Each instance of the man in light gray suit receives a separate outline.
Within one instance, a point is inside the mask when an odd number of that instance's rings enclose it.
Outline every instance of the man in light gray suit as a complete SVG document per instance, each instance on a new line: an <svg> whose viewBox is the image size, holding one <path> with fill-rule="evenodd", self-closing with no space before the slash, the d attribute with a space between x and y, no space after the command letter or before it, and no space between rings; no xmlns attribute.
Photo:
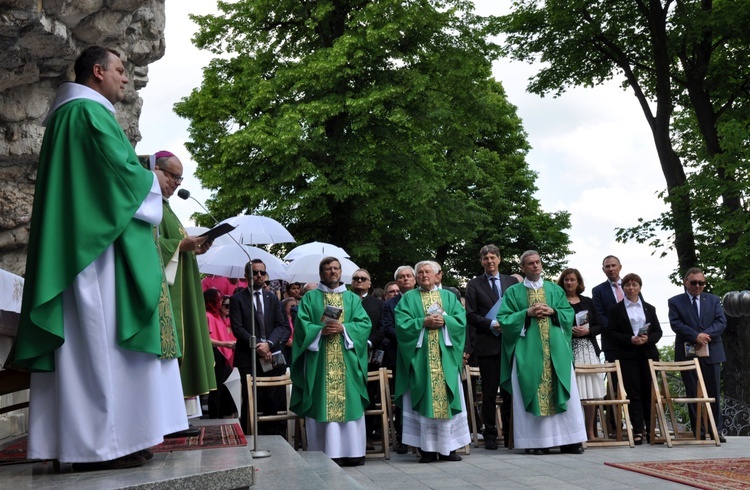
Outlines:
<svg viewBox="0 0 750 490"><path fill-rule="evenodd" d="M722 420L720 405L720 379L721 363L726 360L721 336L726 328L726 321L719 297L704 291L706 280L702 270L698 268L691 268L686 273L683 280L686 292L673 297L668 300L670 326L676 334L675 343L675 361L691 360L696 349L707 345L709 356L698 358L708 396L715 399L711 406L714 419L720 434L720 442L725 443L725 437L721 434ZM697 389L697 377L695 373L682 371L682 375L687 397L695 397ZM691 425L695 431L695 405L689 405Z"/></svg>

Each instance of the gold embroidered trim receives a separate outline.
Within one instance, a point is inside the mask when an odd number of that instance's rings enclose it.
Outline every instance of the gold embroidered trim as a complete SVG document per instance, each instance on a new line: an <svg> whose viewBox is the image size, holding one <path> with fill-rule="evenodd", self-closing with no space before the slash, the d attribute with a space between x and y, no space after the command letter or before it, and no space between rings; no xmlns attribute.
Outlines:
<svg viewBox="0 0 750 490"><path fill-rule="evenodd" d="M537 394L541 416L556 415L554 397L554 379L552 369L552 364L550 346L550 334L549 336L550 320L546 317L537 320L542 347L542 375L538 389ZM546 299L543 287L537 290L527 289L529 305L538 304L546 304Z"/></svg>
<svg viewBox="0 0 750 490"><path fill-rule="evenodd" d="M449 419L448 400L445 378L441 360L441 354L439 337L440 333L440 329L427 329L427 341L431 392L432 396L433 412L433 417L437 419ZM421 292L421 298L425 314L432 305L437 302L442 307L439 291Z"/></svg>
<svg viewBox="0 0 750 490"><path fill-rule="evenodd" d="M325 376L326 388L326 422L344 422L346 413L346 386L345 367L343 355L343 334L324 336L326 372ZM343 308L343 293L324 293L324 304ZM343 311L339 321L344 324L345 311Z"/></svg>

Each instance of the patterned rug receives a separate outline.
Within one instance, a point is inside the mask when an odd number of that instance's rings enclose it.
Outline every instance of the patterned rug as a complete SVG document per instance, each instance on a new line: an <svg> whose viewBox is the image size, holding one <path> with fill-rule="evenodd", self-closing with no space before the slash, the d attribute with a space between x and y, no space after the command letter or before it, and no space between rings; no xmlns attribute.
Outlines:
<svg viewBox="0 0 750 490"><path fill-rule="evenodd" d="M235 447L243 447L248 444L239 423L228 424L200 426L201 432L198 436L166 439L163 443L151 448L153 452L158 453L175 451ZM32 461L26 459L27 445L27 439L24 437L0 451L0 465L24 463Z"/></svg>
<svg viewBox="0 0 750 490"><path fill-rule="evenodd" d="M750 458L741 458L739 459L685 460L681 461L641 462L629 463L604 463L607 465L679 483L697 488L709 490L740 489L750 488Z"/></svg>

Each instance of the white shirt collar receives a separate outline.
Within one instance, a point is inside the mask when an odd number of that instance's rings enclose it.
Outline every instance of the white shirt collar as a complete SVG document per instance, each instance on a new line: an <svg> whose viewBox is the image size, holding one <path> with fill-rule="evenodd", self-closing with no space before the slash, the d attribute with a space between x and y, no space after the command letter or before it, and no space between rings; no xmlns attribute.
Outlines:
<svg viewBox="0 0 750 490"><path fill-rule="evenodd" d="M539 289L543 287L544 280L540 277L537 281L532 281L525 277L523 283L525 287L536 290L537 289Z"/></svg>
<svg viewBox="0 0 750 490"><path fill-rule="evenodd" d="M85 98L100 103L114 115L116 111L112 103L98 92L84 85L73 82L65 82L58 89L48 112L43 121L45 127L55 111L68 102L78 99Z"/></svg>
<svg viewBox="0 0 750 490"><path fill-rule="evenodd" d="M341 283L336 288L332 289L328 287L322 283L319 283L317 289L324 292L329 293L341 293L347 290L345 284Z"/></svg>
<svg viewBox="0 0 750 490"><path fill-rule="evenodd" d="M633 306L640 305L640 298L639 298L634 302L630 301L626 296L623 300L625 304L626 308L629 307Z"/></svg>

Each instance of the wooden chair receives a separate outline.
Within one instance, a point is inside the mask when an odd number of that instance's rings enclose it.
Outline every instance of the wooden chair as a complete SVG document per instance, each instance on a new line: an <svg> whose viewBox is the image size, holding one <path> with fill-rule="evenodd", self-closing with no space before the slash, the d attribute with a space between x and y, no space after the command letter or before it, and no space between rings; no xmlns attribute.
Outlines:
<svg viewBox="0 0 750 490"><path fill-rule="evenodd" d="M284 387L285 393L286 407L284 411L280 411L275 415L258 415L258 423L278 421L287 421L287 439L290 445L295 448L300 447L304 450L307 450L307 442L304 424L304 418L299 417L289 409L292 383L289 372L281 376L263 377L257 377L257 389L260 390L265 388L278 387ZM247 417L247 425L252 435L256 429L254 424L255 418L255 401L253 396L252 381L252 375L247 375L248 404Z"/></svg>
<svg viewBox="0 0 750 490"><path fill-rule="evenodd" d="M382 447L380 451L376 450L370 450L366 452L366 456L379 457L390 459L391 423L389 422L392 418L390 396L390 389L388 383L388 371L385 367L378 370L368 372L367 383L378 383L379 387L380 403L376 403L372 408L365 410L365 416L380 416L381 420Z"/></svg>
<svg viewBox="0 0 750 490"><path fill-rule="evenodd" d="M477 411L479 408L476 403L472 377L478 379L480 376L479 368L470 366L467 363L462 371L461 376L466 395L466 402L472 438L472 441L475 447L479 447L480 443L478 436L478 430Z"/></svg>
<svg viewBox="0 0 750 490"><path fill-rule="evenodd" d="M608 396L603 399L581 399L582 407L595 406L602 426L603 438L599 440L590 440L586 442L587 447L610 446L624 446L635 447L628 409L629 403L622 382L615 383L615 379L622 380L619 359L612 362L606 362L602 364L580 365L575 365L575 374L588 375L606 376L606 388ZM615 428L609 428L609 418L605 415L604 406L610 407L610 410L614 410ZM625 422L627 440L623 440L622 427L623 417ZM613 439L609 437L613 432L617 436Z"/></svg>
<svg viewBox="0 0 750 490"><path fill-rule="evenodd" d="M675 444L713 444L720 446L718 432L710 405L715 399L707 396L698 358L689 361L667 362L649 360L652 382L651 423L650 432L651 444L666 442L667 446L671 448ZM696 397L692 398L675 396L670 391L668 380L668 374L694 370L697 378L697 388ZM696 404L696 416L694 432L680 431L675 414L674 404ZM714 441L702 439L701 433L710 431ZM659 437L656 436L657 423L659 427Z"/></svg>
<svg viewBox="0 0 750 490"><path fill-rule="evenodd" d="M393 371L391 369L381 368L381 370L385 370L384 375L387 381L385 385L386 395L386 399L389 400L388 407L388 420L389 438L392 444L395 445L397 438L397 433L395 423L395 401L390 388L392 380L394 379Z"/></svg>

